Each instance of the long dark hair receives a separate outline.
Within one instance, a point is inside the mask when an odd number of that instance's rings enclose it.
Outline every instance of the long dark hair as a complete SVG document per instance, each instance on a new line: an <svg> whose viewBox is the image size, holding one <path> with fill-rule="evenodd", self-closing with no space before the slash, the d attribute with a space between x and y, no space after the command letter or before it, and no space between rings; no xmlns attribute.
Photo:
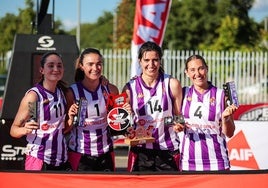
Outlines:
<svg viewBox="0 0 268 188"><path fill-rule="evenodd" d="M86 49L82 51L82 52L77 59L75 65L75 81L78 82L83 80L85 75L84 73L85 72L80 69L80 63L82 66L84 58L86 54L90 54L91 53L99 55L101 58L102 64L104 61L104 59L102 55L98 49L92 48L86 48Z"/></svg>

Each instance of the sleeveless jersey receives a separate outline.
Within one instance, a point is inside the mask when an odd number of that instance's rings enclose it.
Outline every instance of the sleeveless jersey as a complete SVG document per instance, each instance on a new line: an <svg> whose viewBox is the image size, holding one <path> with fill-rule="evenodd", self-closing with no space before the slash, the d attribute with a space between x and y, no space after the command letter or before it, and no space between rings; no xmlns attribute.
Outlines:
<svg viewBox="0 0 268 188"><path fill-rule="evenodd" d="M39 84L27 91L35 91L38 96L38 115L39 129L32 132L32 134L28 134L26 138L28 142L25 153L29 155L37 158L42 160L46 163L51 165L58 166L67 161L67 147L63 133L63 129L65 125L66 101L63 93L58 87L54 93L49 91Z"/></svg>
<svg viewBox="0 0 268 188"><path fill-rule="evenodd" d="M182 142L181 165L182 170L204 171L217 170L224 170L230 167L226 143L225 136L222 132L221 125L221 115L224 109L224 94L223 90L216 87L210 84L209 89L203 94L201 94L195 90L193 86L183 88L184 96L182 108L182 112L184 116L187 127L184 132Z"/></svg>
<svg viewBox="0 0 268 188"><path fill-rule="evenodd" d="M170 89L169 84L170 79L170 75L164 74L160 74L156 84L153 88L147 87L140 76L130 81L127 84L131 96L130 101L134 114L133 121L135 129L138 126L143 126L146 130L149 126L153 126L153 131L152 135L155 139L155 143L147 143L139 146L149 149L165 150L174 151L179 149L179 139L177 135L173 130L172 126L164 126L164 117L173 116L173 100Z"/></svg>
<svg viewBox="0 0 268 188"><path fill-rule="evenodd" d="M71 88L74 94L76 100L79 100L79 98L83 97L87 99L87 106L86 117L84 121L84 126L80 126L74 127L71 131L69 136L68 147L72 150L79 153L86 154L92 156L98 156L113 150L113 145L112 138L109 136L107 118L106 102L109 92L110 94L108 87L103 86L100 84L94 93L88 90L79 82L72 85L71 84Z"/></svg>

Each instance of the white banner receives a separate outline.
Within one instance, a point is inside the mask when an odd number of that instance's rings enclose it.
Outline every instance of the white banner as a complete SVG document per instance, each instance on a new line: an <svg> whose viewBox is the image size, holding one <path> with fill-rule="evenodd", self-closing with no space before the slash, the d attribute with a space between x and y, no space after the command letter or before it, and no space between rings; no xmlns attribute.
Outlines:
<svg viewBox="0 0 268 188"><path fill-rule="evenodd" d="M268 121L235 121L236 128L234 136L230 139L227 139L228 143L229 154L229 158L231 163L231 170L251 170L268 169L268 139L267 135L268 131Z"/></svg>

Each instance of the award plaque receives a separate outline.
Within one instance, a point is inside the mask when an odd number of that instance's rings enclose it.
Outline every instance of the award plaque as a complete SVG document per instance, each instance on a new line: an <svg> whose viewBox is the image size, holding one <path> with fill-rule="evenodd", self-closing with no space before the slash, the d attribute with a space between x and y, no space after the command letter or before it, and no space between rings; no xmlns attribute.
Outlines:
<svg viewBox="0 0 268 188"><path fill-rule="evenodd" d="M227 98L227 104L230 105L234 104L234 105L238 107L239 106L238 97L236 89L235 84L232 80L231 82L226 82L228 83L223 84L223 88L225 93L225 95Z"/></svg>
<svg viewBox="0 0 268 188"><path fill-rule="evenodd" d="M32 121L38 122L38 116L39 118L38 114L39 104L36 100L35 102L28 102L28 108L30 116L29 121L34 120Z"/></svg>
<svg viewBox="0 0 268 188"><path fill-rule="evenodd" d="M154 128L153 126L150 126L147 128L144 127L139 125L135 130L133 127L129 127L127 130L125 141L125 143L131 146L135 146L137 145L149 143L153 143L155 140L156 139L152 137L152 132Z"/></svg>
<svg viewBox="0 0 268 188"><path fill-rule="evenodd" d="M122 131L129 127L130 123L130 116L128 112L123 108L117 107L118 108L113 108L108 114L107 118L108 124L110 128L116 131Z"/></svg>
<svg viewBox="0 0 268 188"><path fill-rule="evenodd" d="M81 98L76 102L78 106L78 112L76 116L74 117L73 126L79 126L83 127L84 126L84 122L86 117L87 109L87 100L85 98Z"/></svg>
<svg viewBox="0 0 268 188"><path fill-rule="evenodd" d="M131 118L129 113L123 108L122 107L126 102L127 94L125 93L123 93L118 95L110 94L108 95L107 106L106 106L108 114L107 117L108 127L109 131L112 136L123 135L126 133L126 129L130 126Z"/></svg>
<svg viewBox="0 0 268 188"><path fill-rule="evenodd" d="M113 108L122 107L124 103L126 103L127 94L125 93L123 93L118 95L110 94L108 96L107 105L106 107L108 112L110 112Z"/></svg>

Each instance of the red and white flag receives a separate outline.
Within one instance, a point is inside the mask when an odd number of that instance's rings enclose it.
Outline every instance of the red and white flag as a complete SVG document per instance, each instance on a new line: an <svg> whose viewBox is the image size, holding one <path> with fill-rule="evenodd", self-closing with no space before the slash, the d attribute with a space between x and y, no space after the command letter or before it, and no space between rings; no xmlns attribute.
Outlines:
<svg viewBox="0 0 268 188"><path fill-rule="evenodd" d="M172 0L136 0L136 6L134 24L134 28L131 46L132 63L131 68L131 77L133 77L140 74L141 72L137 57L138 50L143 43L148 41L152 41L156 43L161 47L165 31L169 13L171 5Z"/></svg>

